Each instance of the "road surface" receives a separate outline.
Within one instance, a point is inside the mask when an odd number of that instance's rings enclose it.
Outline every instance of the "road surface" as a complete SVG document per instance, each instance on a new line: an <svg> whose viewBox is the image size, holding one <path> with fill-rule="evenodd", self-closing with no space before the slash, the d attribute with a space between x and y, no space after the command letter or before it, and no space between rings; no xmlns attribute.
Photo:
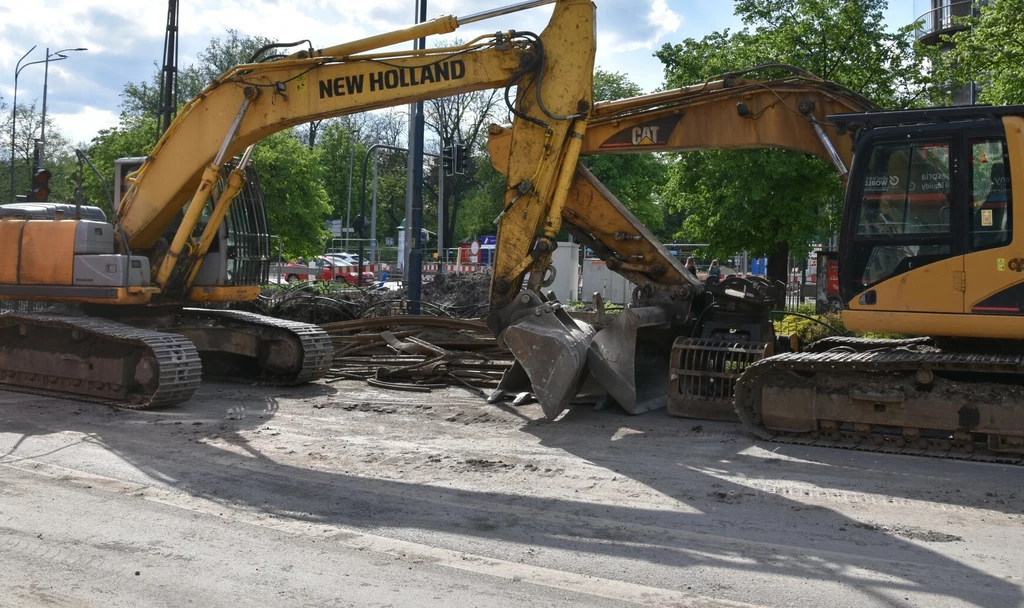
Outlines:
<svg viewBox="0 0 1024 608"><path fill-rule="evenodd" d="M537 406L490 405L462 388L422 394L377 390L353 381L284 389L207 382L188 404L157 411L139 412L0 391L0 598L7 605L129 606L326 606L814 606L1024 606L1024 468L755 442L738 426L670 418L662 410L634 418L613 410L574 409L555 422L544 421Z"/></svg>

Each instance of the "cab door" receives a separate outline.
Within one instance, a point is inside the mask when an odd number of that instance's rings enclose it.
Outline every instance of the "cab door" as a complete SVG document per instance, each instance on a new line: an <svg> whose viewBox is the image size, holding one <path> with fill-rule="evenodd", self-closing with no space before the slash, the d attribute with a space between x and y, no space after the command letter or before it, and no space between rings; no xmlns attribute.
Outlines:
<svg viewBox="0 0 1024 608"><path fill-rule="evenodd" d="M916 127L887 129L865 140L857 150L856 170L851 174L844 230L848 245L843 252L843 290L850 310L916 313L962 313L964 304L963 227L963 207L955 202L964 199L959 154L962 143L957 131L947 128Z"/></svg>
<svg viewBox="0 0 1024 608"><path fill-rule="evenodd" d="M1024 315L1024 246L1013 238L1013 194L1011 180L1011 160L1020 163L1022 159L1014 159L1008 144L1006 133L1001 124L993 122L990 127L975 129L965 132L965 160L968 164L967 176L968 182L966 207L968 229L965 245L965 263L967 312L980 315ZM1015 117L1006 120L1024 122Z"/></svg>

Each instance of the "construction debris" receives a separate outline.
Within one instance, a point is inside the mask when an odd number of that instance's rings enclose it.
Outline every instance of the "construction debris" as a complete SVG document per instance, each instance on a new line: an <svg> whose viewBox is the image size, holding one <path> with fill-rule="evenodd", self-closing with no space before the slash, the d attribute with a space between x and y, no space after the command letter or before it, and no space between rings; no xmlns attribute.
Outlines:
<svg viewBox="0 0 1024 608"><path fill-rule="evenodd" d="M347 321L367 317L406 315L410 312L411 303L408 299L408 290L403 285L393 289L381 288L355 288L343 284L302 282L284 287L273 287L264 290L256 301L212 306L251 312L288 320L319 324ZM487 273L453 273L435 275L423 284L422 299L419 303L422 314L454 318L478 318L486 314L491 274Z"/></svg>
<svg viewBox="0 0 1024 608"><path fill-rule="evenodd" d="M392 316L388 317L370 317L356 320L322 324L322 328L330 335L335 351L332 367L327 382L349 379L364 380L375 387L423 392L448 386L462 386L482 395L496 387L501 377L513 362L511 352L499 347L483 321L454 319L432 316Z"/></svg>

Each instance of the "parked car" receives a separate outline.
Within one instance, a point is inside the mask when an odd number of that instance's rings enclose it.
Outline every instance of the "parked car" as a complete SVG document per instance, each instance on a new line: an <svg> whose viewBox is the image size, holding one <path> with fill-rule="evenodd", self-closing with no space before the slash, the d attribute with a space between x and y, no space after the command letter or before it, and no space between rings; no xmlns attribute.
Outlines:
<svg viewBox="0 0 1024 608"><path fill-rule="evenodd" d="M300 258L294 262L289 262L283 265L284 272L283 277L286 282L291 283L302 280L317 279L320 272L320 270L316 264L307 264L304 259Z"/></svg>
<svg viewBox="0 0 1024 608"><path fill-rule="evenodd" d="M372 285L377 281L373 272L364 270L361 276L362 280L357 282L358 268L358 262L352 263L340 255L332 254L318 257L316 261L319 271L317 278L324 281L343 281L350 285L358 284L364 286Z"/></svg>

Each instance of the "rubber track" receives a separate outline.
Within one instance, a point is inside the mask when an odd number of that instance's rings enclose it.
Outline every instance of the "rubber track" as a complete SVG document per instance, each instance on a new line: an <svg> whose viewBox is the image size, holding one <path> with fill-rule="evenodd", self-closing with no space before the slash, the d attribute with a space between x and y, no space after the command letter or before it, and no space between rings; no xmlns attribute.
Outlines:
<svg viewBox="0 0 1024 608"><path fill-rule="evenodd" d="M251 326L268 328L290 332L298 338L302 346L303 358L301 370L293 376L282 378L267 378L260 381L264 383L279 385L298 385L315 381L325 376L330 369L333 361L334 349L330 336L317 325L280 319L243 311L219 310L196 308L184 308L181 314L184 318L193 317L219 318ZM234 378L227 377L222 380L252 382L252 379Z"/></svg>
<svg viewBox="0 0 1024 608"><path fill-rule="evenodd" d="M806 345L801 352L808 353L819 353L842 347L859 352L865 352L882 348L892 348L922 346L928 346L933 344L933 339L925 337L902 339L884 339L838 336L833 336L814 341Z"/></svg>
<svg viewBox="0 0 1024 608"><path fill-rule="evenodd" d="M911 372L924 368L939 372L990 372L1012 374L1024 374L1024 358L1016 355L994 355L891 350L880 352L852 353L847 352L799 353L788 353L761 360L748 367L737 383L735 389L734 407L743 425L759 437L773 442L876 452L1020 465L1024 465L1024 455L990 452L984 444L975 442L973 453L942 448L933 440L926 449L913 445L899 446L894 440L896 436L874 433L863 436L840 431L841 439L826 438L820 433L796 433L772 431L764 426L755 408L754 388L761 379L771 374L797 372L809 373L862 372L868 373ZM948 429L951 435L955 429Z"/></svg>
<svg viewBox="0 0 1024 608"><path fill-rule="evenodd" d="M119 342L133 349L146 347L151 351L159 366L159 383L156 390L145 401L137 402L18 385L0 381L0 387L18 392L104 404L126 409L146 409L180 403L189 400L201 383L201 360L193 344L183 336L138 328L98 317L62 315L42 313L22 313L8 312L0 314L0 323L6 326L24 323L70 330L76 329L87 332L111 342Z"/></svg>

